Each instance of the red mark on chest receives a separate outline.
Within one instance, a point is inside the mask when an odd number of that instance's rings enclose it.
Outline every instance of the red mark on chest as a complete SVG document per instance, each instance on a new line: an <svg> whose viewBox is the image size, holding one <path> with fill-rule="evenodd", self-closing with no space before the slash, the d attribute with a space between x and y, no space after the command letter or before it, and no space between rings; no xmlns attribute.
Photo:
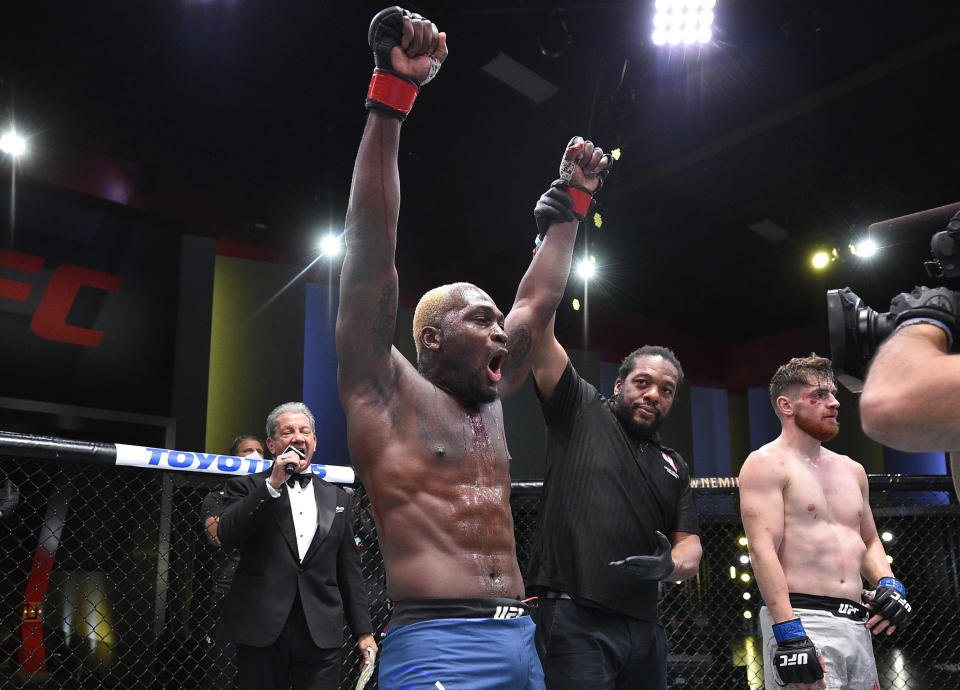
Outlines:
<svg viewBox="0 0 960 690"><path fill-rule="evenodd" d="M815 505L812 503L810 503L809 505L808 503L807 509L810 513L811 512L815 510Z"/></svg>

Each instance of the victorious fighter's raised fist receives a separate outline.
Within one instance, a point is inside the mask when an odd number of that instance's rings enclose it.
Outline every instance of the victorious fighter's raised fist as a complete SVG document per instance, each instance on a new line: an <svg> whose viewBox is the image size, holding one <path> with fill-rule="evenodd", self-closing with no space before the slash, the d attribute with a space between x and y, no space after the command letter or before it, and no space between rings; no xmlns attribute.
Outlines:
<svg viewBox="0 0 960 690"><path fill-rule="evenodd" d="M367 99L367 107L379 110L402 120L409 112L421 86L433 79L448 54L445 33L438 31L436 25L418 14L394 6L382 10L373 18L368 33L368 42L373 52L376 66Z"/></svg>

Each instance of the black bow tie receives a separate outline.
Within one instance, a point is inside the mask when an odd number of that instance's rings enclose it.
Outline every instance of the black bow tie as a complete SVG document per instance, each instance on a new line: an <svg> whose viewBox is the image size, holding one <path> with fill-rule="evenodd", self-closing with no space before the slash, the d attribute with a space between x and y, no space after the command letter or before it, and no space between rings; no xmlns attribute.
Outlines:
<svg viewBox="0 0 960 690"><path fill-rule="evenodd" d="M292 489L295 483L299 482L301 487L305 488L310 481L313 475L312 473L305 473L301 474L292 474L286 481L286 483Z"/></svg>

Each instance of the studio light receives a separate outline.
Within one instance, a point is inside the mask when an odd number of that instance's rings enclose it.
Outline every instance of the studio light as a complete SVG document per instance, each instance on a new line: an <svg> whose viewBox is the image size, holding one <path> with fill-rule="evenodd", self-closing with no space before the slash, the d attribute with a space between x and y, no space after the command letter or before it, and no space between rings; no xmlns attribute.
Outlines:
<svg viewBox="0 0 960 690"><path fill-rule="evenodd" d="M342 242L339 236L331 233L324 236L320 241L320 249L323 255L332 257L338 255L342 248Z"/></svg>
<svg viewBox="0 0 960 690"><path fill-rule="evenodd" d="M14 131L11 130L0 136L0 151L1 151L15 158L25 153L26 149L26 141Z"/></svg>
<svg viewBox="0 0 960 690"><path fill-rule="evenodd" d="M829 262L829 254L824 251L818 251L813 256L811 260L812 265L816 270L821 270L827 266Z"/></svg>
<svg viewBox="0 0 960 690"><path fill-rule="evenodd" d="M716 0L656 0L655 4L656 12L653 19L653 27L652 40L655 45L688 45L709 43L712 39L712 27L715 17L713 10Z"/></svg>
<svg viewBox="0 0 960 690"><path fill-rule="evenodd" d="M595 275L596 269L596 264L595 257L591 256L592 257L581 259L577 267L577 274L586 282Z"/></svg>
<svg viewBox="0 0 960 690"><path fill-rule="evenodd" d="M870 238L866 238L856 243L850 245L850 250L853 255L863 259L872 257L876 254L879 248L875 241Z"/></svg>

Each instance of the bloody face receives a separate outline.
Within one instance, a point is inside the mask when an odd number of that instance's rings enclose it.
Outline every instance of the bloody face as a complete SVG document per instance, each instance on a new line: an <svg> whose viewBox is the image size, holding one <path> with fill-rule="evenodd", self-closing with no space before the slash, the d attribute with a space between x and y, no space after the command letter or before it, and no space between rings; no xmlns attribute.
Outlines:
<svg viewBox="0 0 960 690"><path fill-rule="evenodd" d="M801 389L796 404L795 420L797 427L819 441L824 442L829 441L836 437L839 431L838 413L839 403L835 396L837 392L836 386L832 380L823 381L809 384Z"/></svg>

